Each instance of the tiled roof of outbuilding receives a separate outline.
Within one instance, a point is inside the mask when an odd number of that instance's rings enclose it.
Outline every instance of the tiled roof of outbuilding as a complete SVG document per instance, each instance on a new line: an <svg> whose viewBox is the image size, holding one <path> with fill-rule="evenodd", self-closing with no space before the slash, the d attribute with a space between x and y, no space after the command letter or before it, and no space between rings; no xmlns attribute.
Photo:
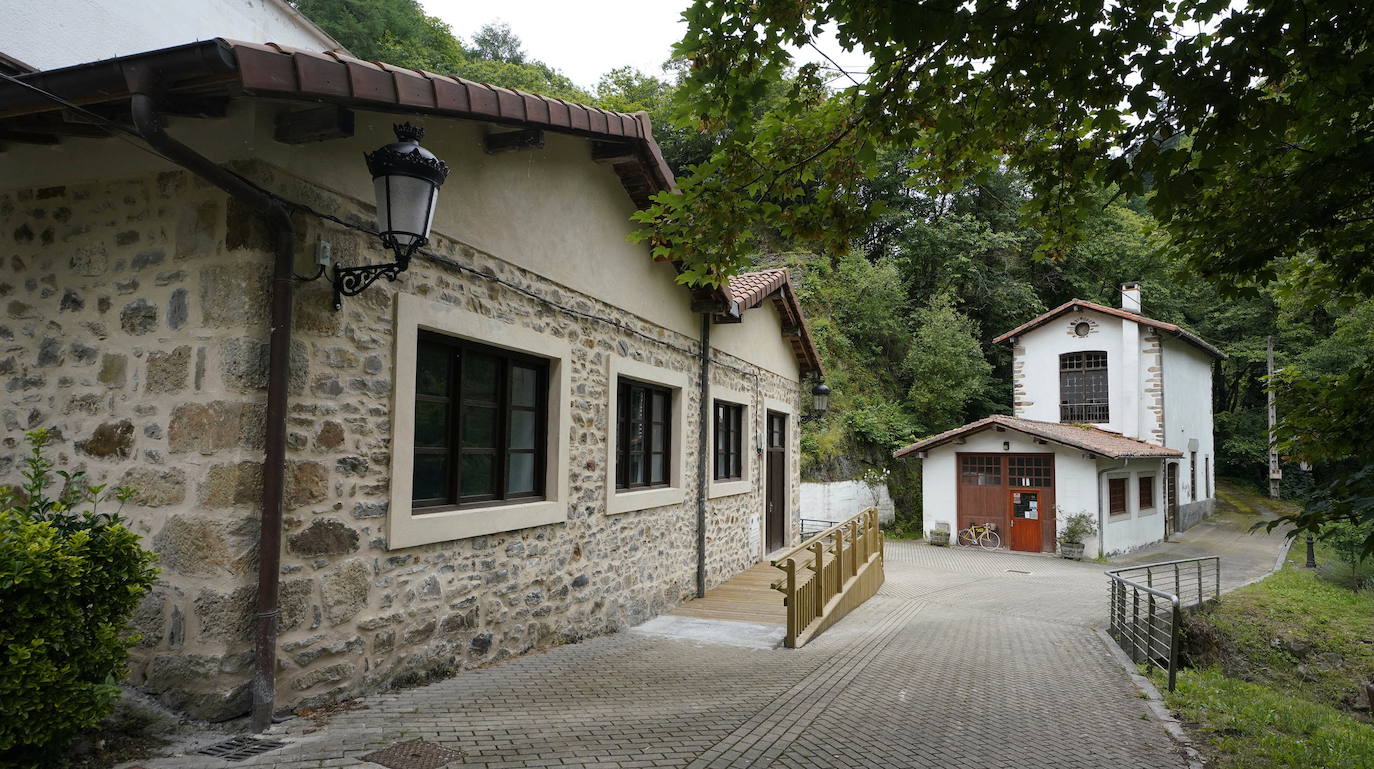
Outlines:
<svg viewBox="0 0 1374 769"><path fill-rule="evenodd" d="M1078 299L1073 299L995 338L993 343L1000 343L1041 325L1071 310L1091 310L1133 321L1174 335L1190 343L1217 358L1226 359L1226 354L1194 333L1177 325L1153 319L1139 314Z"/></svg>
<svg viewBox="0 0 1374 769"><path fill-rule="evenodd" d="M922 440L894 452L894 457L901 457L947 443L962 436L988 429L1005 428L1109 458L1165 458L1182 457L1182 451L1131 438L1090 425L1082 424L1044 422L1001 415L995 415Z"/></svg>
<svg viewBox="0 0 1374 769"><path fill-rule="evenodd" d="M783 332L800 364L802 376L813 375L819 378L824 376L822 364L786 269L768 269L760 271L735 275L723 286L721 292L728 302L736 303L740 312L759 306L766 299L771 297L783 323Z"/></svg>

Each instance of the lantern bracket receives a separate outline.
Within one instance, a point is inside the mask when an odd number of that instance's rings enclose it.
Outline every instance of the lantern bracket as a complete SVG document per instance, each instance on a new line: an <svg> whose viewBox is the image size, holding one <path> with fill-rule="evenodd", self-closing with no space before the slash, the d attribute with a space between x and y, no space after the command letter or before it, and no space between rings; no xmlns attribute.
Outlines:
<svg viewBox="0 0 1374 769"><path fill-rule="evenodd" d="M392 240L389 244L396 249L397 261L391 263L348 267L334 266L331 280L333 287L333 306L336 311L342 310L342 296L356 296L382 277L394 282L408 267L411 256L417 249L426 244L427 240L420 239L405 247L397 246Z"/></svg>

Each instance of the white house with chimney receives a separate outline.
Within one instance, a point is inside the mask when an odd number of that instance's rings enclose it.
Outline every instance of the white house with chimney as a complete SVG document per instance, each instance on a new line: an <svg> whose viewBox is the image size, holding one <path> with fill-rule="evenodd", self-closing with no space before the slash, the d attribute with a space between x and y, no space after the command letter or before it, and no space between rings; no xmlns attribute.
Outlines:
<svg viewBox="0 0 1374 769"><path fill-rule="evenodd" d="M1184 530L1211 513L1214 501L1212 367L1225 354L1183 327L1143 316L1139 284L1124 284L1120 309L1074 299L996 338L1013 346L1013 416L994 416L927 438L895 453L922 458L925 526L957 531L975 523L994 523L1006 549L1053 553L1066 516L1086 512L1099 522L1096 540L1085 543L1088 557L1126 552Z"/></svg>

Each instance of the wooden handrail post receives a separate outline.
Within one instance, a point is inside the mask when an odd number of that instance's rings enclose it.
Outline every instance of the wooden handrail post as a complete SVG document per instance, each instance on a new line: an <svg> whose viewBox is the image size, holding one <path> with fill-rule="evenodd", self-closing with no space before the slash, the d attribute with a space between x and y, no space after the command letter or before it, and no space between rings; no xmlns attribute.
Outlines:
<svg viewBox="0 0 1374 769"><path fill-rule="evenodd" d="M856 548L858 543L858 525L857 521L850 521L850 528L851 549L850 570L850 577L857 576L858 570L858 560L855 556L859 553Z"/></svg>
<svg viewBox="0 0 1374 769"><path fill-rule="evenodd" d="M801 629L799 603L797 599L796 578L796 564L794 559L788 558L783 567L786 579L786 587L785 600L787 611L787 634L786 645L791 648L795 647L796 638Z"/></svg>
<svg viewBox="0 0 1374 769"><path fill-rule="evenodd" d="M815 592L814 616L819 617L823 616L825 600L824 547L822 542L818 541L812 545L814 560L814 570L818 588Z"/></svg>

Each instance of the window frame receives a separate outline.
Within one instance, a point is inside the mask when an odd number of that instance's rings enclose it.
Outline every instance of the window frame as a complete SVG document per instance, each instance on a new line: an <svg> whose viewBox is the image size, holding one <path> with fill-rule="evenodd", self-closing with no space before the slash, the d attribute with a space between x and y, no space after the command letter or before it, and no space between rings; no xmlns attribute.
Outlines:
<svg viewBox="0 0 1374 769"><path fill-rule="evenodd" d="M1154 514L1157 510L1157 499L1155 483L1157 477L1152 474L1138 474L1136 488L1136 509L1142 515ZM1145 499L1147 490L1148 494L1149 504L1146 504Z"/></svg>
<svg viewBox="0 0 1374 769"><path fill-rule="evenodd" d="M1060 423L1108 424L1111 420L1110 395L1110 356L1106 350L1083 350L1059 354L1059 395ZM1081 376L1083 381L1066 381L1066 377ZM1076 400L1070 402L1068 394L1071 390ZM1093 382L1088 379L1088 374L1093 374ZM1100 383L1095 381L1100 373Z"/></svg>
<svg viewBox="0 0 1374 769"><path fill-rule="evenodd" d="M761 460L759 456L765 437L763 431L766 427L754 405L755 393L713 385L709 389L708 395L712 403L708 440L711 454L707 491L707 499L750 493L757 490L762 496L763 489L761 480L756 481L756 472L759 480L763 478ZM740 406L740 477L731 479L716 479L716 449L718 441L716 411L716 403Z"/></svg>
<svg viewBox="0 0 1374 769"><path fill-rule="evenodd" d="M568 518L570 438L572 345L567 341L518 324L474 312L449 303L402 292L396 295L392 345L391 446L389 502L384 525L387 549L392 551L420 545L443 542L566 522ZM414 514L411 507L415 429L415 400L418 336L423 329L547 360L546 436L543 500L516 500Z"/></svg>
<svg viewBox="0 0 1374 769"><path fill-rule="evenodd" d="M673 425L671 404L674 395L669 388L621 376L614 384L617 389L617 403L616 424L617 448L615 460L615 485L617 492L622 492L669 487L672 482L669 464L671 456ZM646 438L641 452L632 451L628 432L636 422L644 425ZM633 402L636 391L642 393L644 408L643 418L639 420L630 418L628 404ZM645 478L642 482L629 480L630 463L636 454L640 456ZM664 454L663 480L658 482L653 479L652 460L655 454ZM660 426L664 436L662 451L655 451L653 447L656 426ZM664 420L654 420L656 403L660 398L663 403Z"/></svg>
<svg viewBox="0 0 1374 769"><path fill-rule="evenodd" d="M717 399L713 399L712 482L741 481L744 476L744 446L743 433L746 426L743 419L745 408L743 404Z"/></svg>
<svg viewBox="0 0 1374 769"><path fill-rule="evenodd" d="M543 500L547 497L548 385L549 361L544 358L422 328L417 334L417 363L421 344L446 348L458 360L449 368L447 396L424 395L414 390L415 401L436 402L442 397L449 407L448 448L442 455L448 457L449 466L446 497L416 500L412 492L411 509L413 515L424 515L462 508L489 507ZM483 403L465 399L463 373L464 360L472 356L495 358L498 362L495 400ZM492 448L469 448L462 445L464 410L470 406L492 408L496 410ZM462 491L463 456L480 454L493 455L494 472L492 492L464 495ZM511 453L531 454L534 461L533 474L534 490L527 492L511 492L507 490ZM511 424L516 410L534 412L536 430L531 450L510 448ZM534 407L519 407L512 403L511 385L514 371L517 367L535 370L535 402ZM441 454L428 447L412 447L413 454Z"/></svg>
<svg viewBox="0 0 1374 769"><path fill-rule="evenodd" d="M1130 517L1129 476L1107 477L1107 509L1109 517L1113 518ZM1116 504L1117 490L1119 484L1120 509L1118 510Z"/></svg>
<svg viewBox="0 0 1374 769"><path fill-rule="evenodd" d="M1197 480L1198 476L1197 465L1198 452L1194 450L1190 452L1189 462L1190 460L1190 474L1189 503L1198 501L1197 484Z"/></svg>
<svg viewBox="0 0 1374 769"><path fill-rule="evenodd" d="M616 515L681 503L686 499L683 460L687 453L687 437L693 433L695 420L688 421L687 396L693 378L688 373L612 354L607 365L606 396L607 409L605 426L606 446L604 478L607 515ZM665 486L617 489L617 459L620 440L616 427L619 410L619 382L623 377L670 390L672 394L669 413L673 430L668 440L669 454L667 458L669 483Z"/></svg>

